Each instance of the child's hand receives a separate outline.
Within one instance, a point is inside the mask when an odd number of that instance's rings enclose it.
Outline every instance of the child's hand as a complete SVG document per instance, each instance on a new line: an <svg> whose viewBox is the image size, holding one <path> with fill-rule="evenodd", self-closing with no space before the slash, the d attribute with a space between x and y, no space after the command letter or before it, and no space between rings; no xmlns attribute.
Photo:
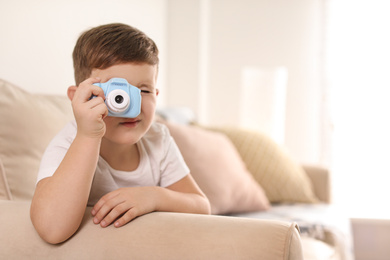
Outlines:
<svg viewBox="0 0 390 260"><path fill-rule="evenodd" d="M83 134L90 137L95 137L100 138L104 136L106 127L103 119L107 116L108 112L104 99L105 99L103 90L99 87L92 84L95 83L100 82L100 79L96 78L90 78L80 83L80 84L74 94L72 101L72 105L74 113L78 128L78 133ZM92 96L96 96L95 98L91 99Z"/></svg>
<svg viewBox="0 0 390 260"><path fill-rule="evenodd" d="M114 226L118 227L122 226L137 217L154 211L156 206L155 203L154 193L155 187L130 187L126 188L121 188L107 194L100 199L92 209L93 220L95 224L100 224L103 228L115 221Z"/></svg>

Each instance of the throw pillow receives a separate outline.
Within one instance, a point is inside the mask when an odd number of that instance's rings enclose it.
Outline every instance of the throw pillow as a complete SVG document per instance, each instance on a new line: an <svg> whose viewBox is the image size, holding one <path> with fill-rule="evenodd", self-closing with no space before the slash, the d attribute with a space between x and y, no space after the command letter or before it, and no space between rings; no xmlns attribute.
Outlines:
<svg viewBox="0 0 390 260"><path fill-rule="evenodd" d="M5 171L0 157L0 200L12 200L12 196L9 189L7 179L6 181Z"/></svg>
<svg viewBox="0 0 390 260"><path fill-rule="evenodd" d="M270 202L274 203L287 202L292 202L313 203L318 202L313 190L311 182L301 166L293 160L286 150L277 144L269 137L259 132L230 127L218 128L212 129L227 135L236 147L247 167L254 177L263 188Z"/></svg>
<svg viewBox="0 0 390 260"><path fill-rule="evenodd" d="M12 84L0 79L0 158L3 163L7 182L14 200L31 200L35 188L36 178L42 154L50 141L57 132L69 121L73 118L70 102L65 96L57 96L34 94L29 93L17 87Z"/></svg>
<svg viewBox="0 0 390 260"><path fill-rule="evenodd" d="M162 121L169 129L171 134L178 146L189 168L194 179L210 201L212 214L222 214L265 210L269 208L269 202L262 188L253 178L246 168L237 151L234 146L228 138L222 134L206 130L195 126L187 125L181 125L170 122Z"/></svg>

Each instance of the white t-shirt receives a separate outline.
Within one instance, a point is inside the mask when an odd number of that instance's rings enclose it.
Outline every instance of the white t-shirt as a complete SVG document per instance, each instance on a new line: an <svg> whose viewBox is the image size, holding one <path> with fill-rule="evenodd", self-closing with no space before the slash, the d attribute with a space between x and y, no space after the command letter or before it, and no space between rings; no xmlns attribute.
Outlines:
<svg viewBox="0 0 390 260"><path fill-rule="evenodd" d="M158 123L153 123L150 129L140 140L137 144L140 156L140 163L136 170L129 172L114 170L100 155L98 162L93 181L88 202L88 206L93 206L101 197L107 193L123 187L157 186L166 187L173 184L189 174L189 170L176 144L171 136L166 126ZM64 127L64 129L57 134L46 149L41 161L37 182L44 178L52 176L60 164L76 135L77 129L76 121L72 121Z"/></svg>

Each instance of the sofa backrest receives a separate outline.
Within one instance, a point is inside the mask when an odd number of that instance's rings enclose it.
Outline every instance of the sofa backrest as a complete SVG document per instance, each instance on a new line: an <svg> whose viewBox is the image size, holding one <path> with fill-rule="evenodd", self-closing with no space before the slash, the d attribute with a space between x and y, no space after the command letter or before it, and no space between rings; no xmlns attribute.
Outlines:
<svg viewBox="0 0 390 260"><path fill-rule="evenodd" d="M35 187L37 174L41 157L47 145L57 132L68 122L73 118L73 115L70 102L66 96L43 95L39 94L32 94L6 81L0 79L0 160L3 166L0 176L0 199L31 200Z"/></svg>

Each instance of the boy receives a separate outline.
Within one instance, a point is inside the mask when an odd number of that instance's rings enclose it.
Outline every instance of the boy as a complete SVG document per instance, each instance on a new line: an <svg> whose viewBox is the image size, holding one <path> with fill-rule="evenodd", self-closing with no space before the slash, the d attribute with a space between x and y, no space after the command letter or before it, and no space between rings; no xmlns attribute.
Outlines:
<svg viewBox="0 0 390 260"><path fill-rule="evenodd" d="M73 57L76 85L68 88L68 96L72 103L75 120L67 125L50 143L43 157L38 175L38 180L31 207L31 220L39 234L45 241L53 244L63 242L74 234L80 225L87 205L92 207L93 222L104 227L112 224L116 227L120 227L138 216L155 211L165 211L210 214L209 202L192 178L187 167L166 127L153 121L159 91L155 88L158 70L158 50L154 42L141 31L124 24L109 24L90 29L81 35L74 48ZM124 78L132 85L141 90L141 113L135 118L109 117L103 90L93 83L106 82L112 78Z"/></svg>

